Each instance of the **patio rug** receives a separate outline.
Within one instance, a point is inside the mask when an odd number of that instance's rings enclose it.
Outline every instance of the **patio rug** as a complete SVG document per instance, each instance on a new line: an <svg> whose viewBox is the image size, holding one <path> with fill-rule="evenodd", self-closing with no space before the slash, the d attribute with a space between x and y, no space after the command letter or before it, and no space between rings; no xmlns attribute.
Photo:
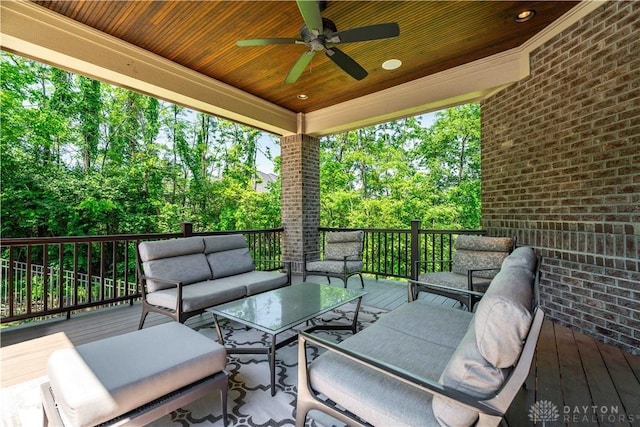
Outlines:
<svg viewBox="0 0 640 427"><path fill-rule="evenodd" d="M271 397L269 370L267 357L263 354L228 354L227 370L229 374L228 407L228 426L295 426L295 409L297 389L297 341L278 350L276 357L276 395ZM45 376L37 379L2 389L0 393L1 426L6 427L29 427L42 424L42 414L38 385L48 380ZM178 427L185 426L223 426L221 414L219 392L211 394L154 422L151 426L159 427L164 426ZM243 347L269 345L270 336L253 329L248 329L238 323L227 321L221 324L227 346ZM322 316L323 321L334 323L350 323L355 306L352 302ZM312 411L305 424L310 427L343 426L339 422L317 411ZM364 328L377 320L385 311L377 308L361 307L358 319L359 328ZM317 334L338 341L352 334L348 331L318 331ZM216 339L215 328L204 328L199 331L207 336ZM317 349L313 349L309 359L317 357L319 353ZM285 338L287 333L283 333L278 339Z"/></svg>

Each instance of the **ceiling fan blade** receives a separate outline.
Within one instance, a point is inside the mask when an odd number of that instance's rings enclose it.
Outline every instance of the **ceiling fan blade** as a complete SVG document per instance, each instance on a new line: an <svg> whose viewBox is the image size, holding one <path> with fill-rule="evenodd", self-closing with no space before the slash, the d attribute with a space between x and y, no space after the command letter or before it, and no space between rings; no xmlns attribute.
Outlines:
<svg viewBox="0 0 640 427"><path fill-rule="evenodd" d="M286 44L305 44L301 39L287 38L264 38L262 39L249 39L237 41L237 46L261 46L265 45Z"/></svg>
<svg viewBox="0 0 640 427"><path fill-rule="evenodd" d="M337 48L334 47L326 49L325 53L332 61L355 79L360 80L364 79L368 74L366 70L362 67L354 60L349 56Z"/></svg>
<svg viewBox="0 0 640 427"><path fill-rule="evenodd" d="M315 55L315 51L311 50L312 51L305 51L303 54L294 65L285 79L285 83L292 83L296 82L311 61L314 55Z"/></svg>
<svg viewBox="0 0 640 427"><path fill-rule="evenodd" d="M298 5L299 10L306 25L309 30L317 36L323 33L323 26L320 8L320 6L317 0L296 0Z"/></svg>
<svg viewBox="0 0 640 427"><path fill-rule="evenodd" d="M396 37L399 35L399 25L396 23L382 23L350 29L333 33L327 40L334 43L340 42L344 43L365 41L382 39Z"/></svg>

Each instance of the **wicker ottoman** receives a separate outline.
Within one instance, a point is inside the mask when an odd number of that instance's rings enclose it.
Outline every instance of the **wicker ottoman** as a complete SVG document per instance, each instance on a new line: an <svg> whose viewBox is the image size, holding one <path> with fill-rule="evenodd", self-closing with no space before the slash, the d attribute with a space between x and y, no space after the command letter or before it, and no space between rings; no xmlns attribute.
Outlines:
<svg viewBox="0 0 640 427"><path fill-rule="evenodd" d="M215 390L221 391L222 410L225 426L227 419L226 409L227 395L226 350L222 346L177 321L53 352L48 363L49 382L42 385L44 425L91 426L104 423L115 425L143 425L161 417Z"/></svg>

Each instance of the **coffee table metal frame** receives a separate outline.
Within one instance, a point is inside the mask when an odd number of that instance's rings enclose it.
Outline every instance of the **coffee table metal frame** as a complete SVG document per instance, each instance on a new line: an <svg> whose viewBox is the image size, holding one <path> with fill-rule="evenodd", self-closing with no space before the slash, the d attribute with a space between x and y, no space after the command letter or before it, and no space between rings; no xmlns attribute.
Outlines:
<svg viewBox="0 0 640 427"><path fill-rule="evenodd" d="M297 334L278 342L277 335L303 323L310 322L311 326L304 329L305 333L320 330L349 330L353 333L357 333L357 320L362 298L367 292L360 290L347 289L312 283L301 283L266 292L206 309L206 311L213 314L214 321L219 343L224 346L224 340L218 317L219 316L229 319L271 335L270 347L227 348L227 354L267 354L269 359L271 387L271 396L275 395L275 364L276 350L285 346L297 340ZM313 319L325 313L357 299L352 325L316 324Z"/></svg>

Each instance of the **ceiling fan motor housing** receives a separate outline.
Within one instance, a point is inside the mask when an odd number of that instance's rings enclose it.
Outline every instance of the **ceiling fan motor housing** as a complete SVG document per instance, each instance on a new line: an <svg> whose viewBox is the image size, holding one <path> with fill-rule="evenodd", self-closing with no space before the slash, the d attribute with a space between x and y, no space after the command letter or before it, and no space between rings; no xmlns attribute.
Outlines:
<svg viewBox="0 0 640 427"><path fill-rule="evenodd" d="M314 51L320 51L326 48L326 42L330 39L331 35L337 31L336 25L330 20L326 18L322 18L323 26L323 30L322 34L316 35L308 28L306 24L303 24L300 31L301 37L306 44Z"/></svg>

